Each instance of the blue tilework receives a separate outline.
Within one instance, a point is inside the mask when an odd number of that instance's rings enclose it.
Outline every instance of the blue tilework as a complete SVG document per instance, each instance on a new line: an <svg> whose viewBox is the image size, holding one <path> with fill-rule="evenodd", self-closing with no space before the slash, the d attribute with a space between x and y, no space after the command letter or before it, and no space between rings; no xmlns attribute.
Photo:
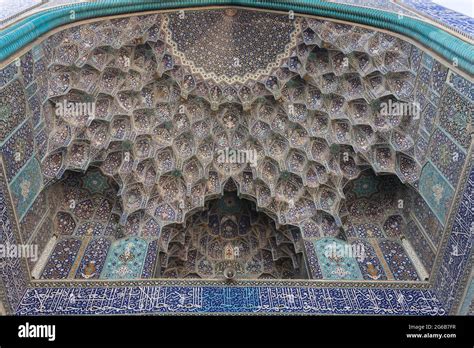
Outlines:
<svg viewBox="0 0 474 348"><path fill-rule="evenodd" d="M122 287L112 288L108 287L90 288L39 288L27 290L18 308L17 314L22 315L109 314L133 314L186 313L294 313L317 314L367 314L390 315L444 315L445 311L434 296L432 291L411 289L323 288L267 287Z"/></svg>

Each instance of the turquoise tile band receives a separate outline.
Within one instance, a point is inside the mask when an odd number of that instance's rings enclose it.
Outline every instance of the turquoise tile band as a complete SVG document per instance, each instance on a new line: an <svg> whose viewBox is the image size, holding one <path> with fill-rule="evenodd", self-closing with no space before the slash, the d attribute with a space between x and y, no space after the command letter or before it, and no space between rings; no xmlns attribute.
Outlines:
<svg viewBox="0 0 474 348"><path fill-rule="evenodd" d="M105 1L67 5L57 8L51 9L32 15L5 29L0 32L0 61L5 60L16 52L46 33L63 25L92 18L137 12L172 9L206 6L216 6L231 5L283 11L292 11L299 13L348 21L387 30L404 35L428 47L469 74L474 76L474 49L473 45L458 38L433 25L408 17L400 17L396 14L374 9L363 8L342 4L331 3L319 0L264 1L258 0L189 0L183 1L149 0L138 2L131 0L105 0Z"/></svg>

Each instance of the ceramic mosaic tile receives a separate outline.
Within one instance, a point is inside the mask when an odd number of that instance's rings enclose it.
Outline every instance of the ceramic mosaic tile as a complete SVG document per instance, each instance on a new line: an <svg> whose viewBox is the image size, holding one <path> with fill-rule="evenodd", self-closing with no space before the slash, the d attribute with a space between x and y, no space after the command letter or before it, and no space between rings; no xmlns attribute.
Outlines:
<svg viewBox="0 0 474 348"><path fill-rule="evenodd" d="M27 281L26 266L21 258L6 257L2 257L0 264L0 294L2 302L6 308L10 313L14 313L17 306L21 299L27 286ZM20 243L19 238L19 234L15 234L16 224L13 205L9 198L7 183L3 174L5 168L0 160L0 242L5 243L16 244Z"/></svg>
<svg viewBox="0 0 474 348"><path fill-rule="evenodd" d="M52 236L53 232L53 223L50 217L46 217L40 222L38 227L32 237L31 244L38 246L38 254L41 255L45 249ZM38 260L28 259L30 270L36 265Z"/></svg>
<svg viewBox="0 0 474 348"><path fill-rule="evenodd" d="M427 272L431 272L434 262L436 256L434 252L423 235L414 221L410 221L407 225L405 234L415 250Z"/></svg>
<svg viewBox="0 0 474 348"><path fill-rule="evenodd" d="M314 245L321 270L324 279L330 279L334 280L339 279L362 279L362 275L355 257L350 256L346 257L342 252L347 244L338 239L332 238L325 238L314 242ZM341 256L338 255L339 249L341 250ZM335 251L331 255L331 248Z"/></svg>
<svg viewBox="0 0 474 348"><path fill-rule="evenodd" d="M414 9L416 12L433 19L443 24L447 27L452 28L467 35L467 36L474 37L474 19L463 14L452 10L438 4L430 0L396 0L405 6L409 9Z"/></svg>
<svg viewBox="0 0 474 348"><path fill-rule="evenodd" d="M438 218L443 225L444 223L452 201L454 191L449 184L432 164L428 162L423 169L420 179L419 186L420 192L423 197Z"/></svg>
<svg viewBox="0 0 474 348"><path fill-rule="evenodd" d="M77 271L75 277L78 279L98 279L104 265L108 250L111 244L109 240L101 237L102 238L92 239L88 244Z"/></svg>
<svg viewBox="0 0 474 348"><path fill-rule="evenodd" d="M16 63L14 62L1 69L0 70L0 88L1 88L14 78L18 71L18 67Z"/></svg>
<svg viewBox="0 0 474 348"><path fill-rule="evenodd" d="M38 224L46 214L48 208L46 200L46 193L44 192L40 193L34 202L21 221L20 225L20 229L22 236L24 242L27 242L32 235L35 230L38 226Z"/></svg>
<svg viewBox="0 0 474 348"><path fill-rule="evenodd" d="M439 113L440 117L439 124L462 146L466 149L468 148L471 142L472 125L474 124L474 103L469 101L463 97L452 88L447 87L441 101Z"/></svg>
<svg viewBox="0 0 474 348"><path fill-rule="evenodd" d="M70 288L44 288L28 289L17 310L17 315L102 314L121 314L208 313L246 313L250 314L267 313L343 314L428 315L442 315L446 313L431 291L410 289L393 289L311 288L271 287L126 287L108 288L101 287L92 289Z"/></svg>
<svg viewBox="0 0 474 348"><path fill-rule="evenodd" d="M444 131L438 127L434 132L431 138L429 148L431 149L429 157L432 162L441 172L451 185L453 187L455 187L460 177L461 171L464 165L466 159L466 155L464 150L457 146Z"/></svg>
<svg viewBox="0 0 474 348"><path fill-rule="evenodd" d="M468 265L472 249L472 245L474 233L474 167L471 167L468 181L461 200L459 208L454 219L454 223L448 241L444 254L443 259L434 287L440 300L444 307L450 310L455 300L457 292L459 291L462 279L465 271L470 272L466 267Z"/></svg>
<svg viewBox="0 0 474 348"><path fill-rule="evenodd" d="M58 241L43 270L41 277L43 279L63 279L67 278L78 253L81 243L80 239L71 238L69 237Z"/></svg>
<svg viewBox="0 0 474 348"><path fill-rule="evenodd" d="M148 244L147 254L145 260L141 278L151 278L153 277L153 273L158 255L158 240L154 240Z"/></svg>
<svg viewBox="0 0 474 348"><path fill-rule="evenodd" d="M452 70L448 76L448 83L457 91L463 96L468 99L472 102L474 102L474 83L468 80L460 75L455 73Z"/></svg>
<svg viewBox="0 0 474 348"><path fill-rule="evenodd" d="M141 274L145 260L147 248L147 243L142 239L134 237L130 237L119 241L111 246L102 272L100 277L104 279L128 279L139 278Z"/></svg>
<svg viewBox="0 0 474 348"><path fill-rule="evenodd" d="M33 133L30 122L26 121L22 125L17 131L10 136L0 149L2 155L5 161L7 170L7 178L9 182L20 172L23 167L31 158L34 153Z"/></svg>
<svg viewBox="0 0 474 348"><path fill-rule="evenodd" d="M351 240L351 244L359 247L362 246L363 253L363 257L357 258L356 259L359 265L362 274L365 280L386 280L387 278L383 267L373 247L369 241L361 239L356 239L352 241Z"/></svg>
<svg viewBox="0 0 474 348"><path fill-rule="evenodd" d="M10 187L11 192L14 198L17 214L21 220L30 207L36 197L42 188L42 178L40 165L34 157L29 160L29 161L23 168L21 172L17 174L16 178L11 182Z"/></svg>
<svg viewBox="0 0 474 348"><path fill-rule="evenodd" d="M461 203L445 250L441 250L443 226L451 228L448 214L467 157L473 122L472 84L438 62L435 57L396 37L364 28L315 19L288 21L286 16L234 9L186 12L190 21L182 22L176 13L107 19L59 31L0 72L0 143L22 238L37 244L41 253L53 234L60 237L43 270L42 279L101 279L98 287L41 288L27 290L18 308L18 314L68 314L261 313L441 315L456 307L472 242L472 204L469 191ZM379 117L365 100L369 97L376 104L388 100L389 96L418 101L422 107L421 120L395 116ZM1 264L2 288L15 308L26 286L25 274L17 263ZM183 278L222 278L224 267L235 267L237 276L255 279L257 286L195 286ZM250 163L212 163L216 150L233 147L254 149L258 158L255 169ZM436 276L435 288L420 288L418 273L398 239L405 234L426 269ZM259 279L293 279L299 277L335 281L330 287L270 286ZM348 3L397 12L402 17L410 11L389 0L341 0ZM182 286L125 286L129 280L155 276L180 279ZM356 246L364 246L360 257L325 253L332 244L357 253ZM54 105L64 99L81 108L78 113L56 112ZM228 191L255 199L250 213ZM259 211L267 213L279 230L263 228ZM15 222L4 218L0 238L10 235ZM446 253L437 273L433 248ZM373 282L368 286L340 286L344 280ZM262 37L276 37L275 43L262 44ZM254 26L262 21L268 24L256 33ZM395 290L391 280L406 282ZM234 53L222 49L231 41ZM183 110L175 110L177 100L185 106ZM225 191L216 205L210 201ZM349 53L351 69L343 64ZM24 148L19 161L11 161ZM202 225L199 235L191 228ZM143 71L156 71L156 76L149 76ZM369 166L377 172L367 175ZM18 277L17 284L6 278ZM394 207L402 199L403 207Z"/></svg>
<svg viewBox="0 0 474 348"><path fill-rule="evenodd" d="M402 245L397 242L388 240L378 242L381 249L385 259L389 265L390 269L396 280L419 280L416 270L402 246Z"/></svg>
<svg viewBox="0 0 474 348"><path fill-rule="evenodd" d="M26 102L24 85L17 79L8 84L0 90L0 119L2 126L0 129L0 144L4 142L7 137L12 133L14 129L24 121L26 114Z"/></svg>

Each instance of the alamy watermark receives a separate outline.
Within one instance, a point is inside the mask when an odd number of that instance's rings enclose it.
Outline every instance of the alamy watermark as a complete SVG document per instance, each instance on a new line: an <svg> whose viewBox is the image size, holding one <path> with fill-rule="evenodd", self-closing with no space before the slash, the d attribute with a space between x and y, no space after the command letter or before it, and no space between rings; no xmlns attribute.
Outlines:
<svg viewBox="0 0 474 348"><path fill-rule="evenodd" d="M23 325L19 325L18 330L18 338L46 338L50 341L55 341L56 333L56 325L43 325L31 324L27 322Z"/></svg>
<svg viewBox="0 0 474 348"><path fill-rule="evenodd" d="M389 98L388 102L382 102L380 105L380 114L383 116L410 116L417 120L420 116L420 112L421 108L419 102L409 102L393 101Z"/></svg>
<svg viewBox="0 0 474 348"><path fill-rule="evenodd" d="M228 148L222 149L217 151L217 162L220 163L233 163L231 164L237 163L241 164L248 163L253 167L257 167L257 151L253 149L246 149L242 150L238 149L233 149L226 147Z"/></svg>
<svg viewBox="0 0 474 348"><path fill-rule="evenodd" d="M94 102L72 102L64 100L63 101L55 104L55 109L56 115L61 116L78 117L83 116L87 116L92 119L95 115L96 106Z"/></svg>
<svg viewBox="0 0 474 348"><path fill-rule="evenodd" d="M30 259L35 263L38 259L38 245L28 244L12 244L8 242L0 244L0 258L26 258Z"/></svg>
<svg viewBox="0 0 474 348"><path fill-rule="evenodd" d="M366 256L364 244L360 243L350 244L341 244L334 242L329 244L324 247L324 255L328 258L333 258L331 259L340 258L355 258L361 262L363 262Z"/></svg>

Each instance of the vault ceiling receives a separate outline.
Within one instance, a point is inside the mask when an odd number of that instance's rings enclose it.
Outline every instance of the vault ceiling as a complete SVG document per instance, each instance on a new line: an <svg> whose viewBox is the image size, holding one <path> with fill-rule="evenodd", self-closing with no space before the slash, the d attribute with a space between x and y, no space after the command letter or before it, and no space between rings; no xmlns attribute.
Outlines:
<svg viewBox="0 0 474 348"><path fill-rule="evenodd" d="M344 185L369 166L377 173L395 173L402 182L416 185L420 168L413 156L413 135L417 130L418 119L412 115L385 115L381 113L381 103L400 101L410 102L415 77L410 68L409 57L411 45L393 36L358 27L313 19L292 18L286 15L229 9L223 10L180 12L109 20L77 26L62 33L51 51L52 64L48 67L49 81L49 106L44 109L49 128L48 154L42 162L43 175L53 184L67 170L85 171L93 165L118 183L122 209L120 221L124 224L138 214L154 221L161 228L166 225L183 222L188 214L204 206L206 199L218 196L229 178L233 178L241 195L256 200L258 208L274 217L278 224L303 225L310 222L334 224L331 235L336 235L344 199ZM232 150L255 155L255 163L233 163ZM223 153L228 154L225 161L218 159Z"/></svg>

